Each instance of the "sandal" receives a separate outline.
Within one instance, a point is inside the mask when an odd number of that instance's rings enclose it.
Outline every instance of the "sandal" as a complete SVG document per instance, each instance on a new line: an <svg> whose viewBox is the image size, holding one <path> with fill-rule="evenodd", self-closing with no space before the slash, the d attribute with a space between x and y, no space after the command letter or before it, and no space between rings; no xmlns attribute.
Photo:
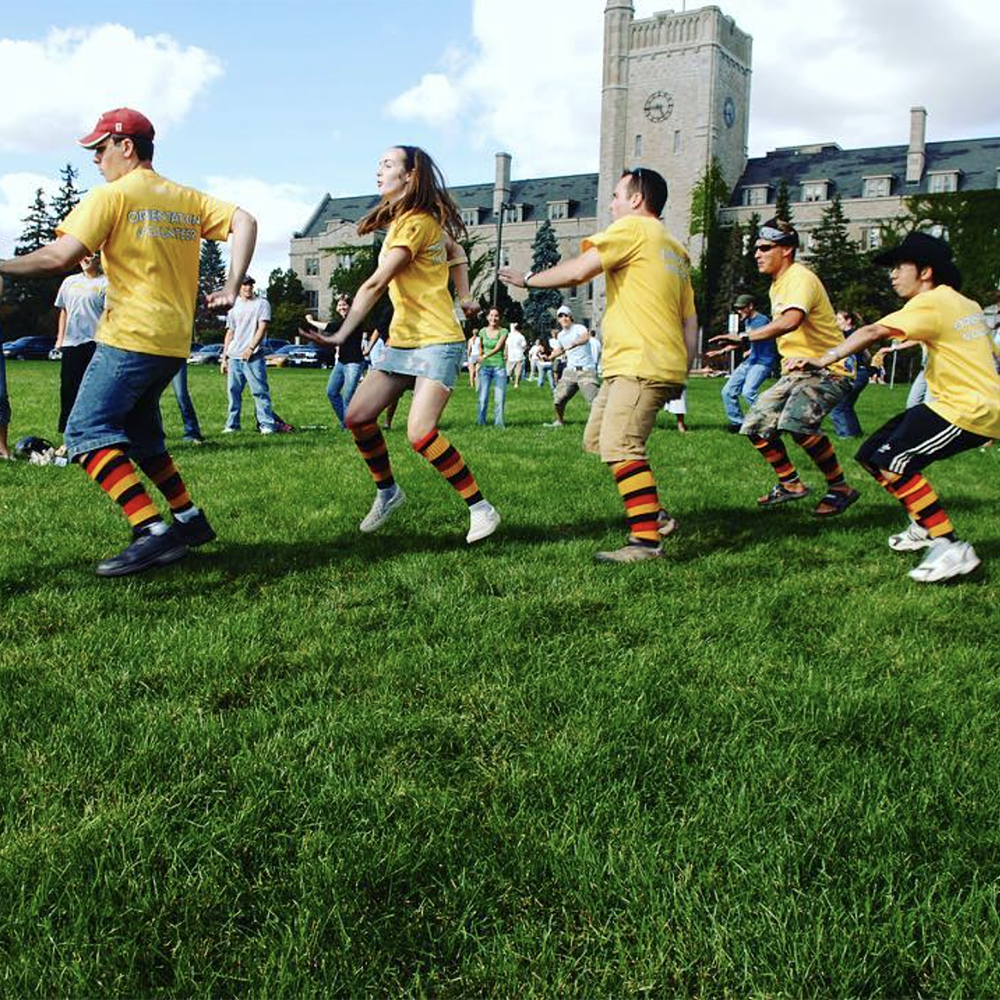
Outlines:
<svg viewBox="0 0 1000 1000"><path fill-rule="evenodd" d="M859 499L861 493L857 490L851 489L846 492L832 490L826 493L820 501L814 511L816 517L834 517L842 513Z"/></svg>
<svg viewBox="0 0 1000 1000"><path fill-rule="evenodd" d="M801 499L809 495L813 491L807 486L798 491L788 489L783 484L777 483L766 496L758 498L757 502L760 507L767 507L779 505L788 502Z"/></svg>

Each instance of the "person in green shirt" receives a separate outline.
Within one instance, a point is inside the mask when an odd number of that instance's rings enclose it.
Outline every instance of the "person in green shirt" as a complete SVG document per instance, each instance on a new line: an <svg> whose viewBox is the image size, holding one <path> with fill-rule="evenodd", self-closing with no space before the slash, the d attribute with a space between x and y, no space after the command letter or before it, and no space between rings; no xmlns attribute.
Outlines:
<svg viewBox="0 0 1000 1000"><path fill-rule="evenodd" d="M504 410L507 387L506 350L508 330L500 326L500 311L494 306L487 314L487 326L478 331L482 347L482 359L477 378L478 406L477 425L485 425L487 416L490 388L492 384L494 399L494 427L505 427Z"/></svg>

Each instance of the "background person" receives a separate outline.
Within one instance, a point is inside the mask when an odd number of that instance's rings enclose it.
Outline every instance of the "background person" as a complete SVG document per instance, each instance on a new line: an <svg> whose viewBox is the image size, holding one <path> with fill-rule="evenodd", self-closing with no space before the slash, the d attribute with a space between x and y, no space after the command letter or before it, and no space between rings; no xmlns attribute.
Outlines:
<svg viewBox="0 0 1000 1000"><path fill-rule="evenodd" d="M490 387L493 386L494 406L494 426L504 428L504 411L507 386L506 351L508 330L500 326L500 311L494 307L487 312L487 326L478 331L483 353L478 372L478 407L477 424L481 426L486 424Z"/></svg>
<svg viewBox="0 0 1000 1000"><path fill-rule="evenodd" d="M457 241L466 232L459 212L436 165L424 150L413 146L390 147L379 159L376 184L382 200L357 226L360 235L387 228L376 271L362 285L340 330L330 338L315 332L310 339L336 346L348 339L387 288L394 308L386 353L356 393L347 414L347 424L376 484L376 495L370 510L359 526L362 532L376 531L405 501L405 495L394 479L386 444L377 424L378 415L409 389L413 390L406 431L413 450L430 462L459 494L468 507L470 519L466 540L469 545L495 532L501 516L483 497L476 481L459 453L437 426L459 374L466 343L449 290L449 270L454 268L454 281L462 309L469 317L479 311L469 292L467 259Z"/></svg>
<svg viewBox="0 0 1000 1000"><path fill-rule="evenodd" d="M847 394L829 413L835 432L839 438L862 437L862 428L854 408L856 401L870 380L870 354L866 349L844 359L851 380ZM857 329L864 325L860 317L853 313L841 310L836 313L836 323L846 339Z"/></svg>
<svg viewBox="0 0 1000 1000"><path fill-rule="evenodd" d="M337 349L336 362L327 383L326 393L341 429L346 431L345 418L346 411L364 373L364 332L359 328L348 340ZM343 294L338 296L336 304L336 317L328 324L322 324L308 313L305 320L315 328L329 334L334 333L342 324L349 311L352 300L351 295Z"/></svg>
<svg viewBox="0 0 1000 1000"><path fill-rule="evenodd" d="M507 343L507 370L508 380L513 379L513 388L518 389L522 377L526 351L527 351L527 340L520 331L518 322L510 322Z"/></svg>
<svg viewBox="0 0 1000 1000"><path fill-rule="evenodd" d="M249 385L254 403L257 422L262 435L274 434L277 430L277 419L273 410L266 370L265 350L262 346L271 317L270 304L266 297L255 296L255 280L247 275L241 283L239 296L226 318L226 332L219 370L226 376L229 405L223 433L235 433L241 429L242 390Z"/></svg>
<svg viewBox="0 0 1000 1000"><path fill-rule="evenodd" d="M61 352L60 367L60 411L57 430L64 432L84 374L97 346L95 338L98 325L105 308L107 280L101 270L99 253L87 254L80 262L80 273L67 276L61 284L56 296L55 305L59 310L55 350Z"/></svg>
<svg viewBox="0 0 1000 1000"><path fill-rule="evenodd" d="M550 363L564 362L565 368L553 392L554 420L544 426L554 428L564 427L565 406L578 392L583 395L589 410L599 391L596 362L591 348L591 338L589 330L584 326L573 321L573 314L569 306L564 304L559 307L556 314L559 329L554 339L554 346L548 356Z"/></svg>
<svg viewBox="0 0 1000 1000"><path fill-rule="evenodd" d="M467 342L466 349L467 363L470 387L476 388L479 368L482 361L482 343L478 332L474 332Z"/></svg>
<svg viewBox="0 0 1000 1000"><path fill-rule="evenodd" d="M11 460L8 441L8 430L11 417L11 408L8 396L5 363L5 357L0 349L0 460ZM0 277L0 301L2 298L3 281ZM3 340L2 331L0 331L0 345Z"/></svg>

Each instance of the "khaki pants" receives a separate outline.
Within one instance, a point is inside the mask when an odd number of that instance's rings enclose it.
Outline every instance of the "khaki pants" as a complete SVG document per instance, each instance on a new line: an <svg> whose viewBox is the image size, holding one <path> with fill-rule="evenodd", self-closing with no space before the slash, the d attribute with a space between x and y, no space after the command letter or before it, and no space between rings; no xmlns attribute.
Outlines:
<svg viewBox="0 0 1000 1000"><path fill-rule="evenodd" d="M655 423L656 417L666 402L679 398L685 387L681 384L661 383L629 376L606 377L591 407L589 418L584 432L583 445L587 452L598 454L603 462L609 463L642 459L646 459L646 443Z"/></svg>

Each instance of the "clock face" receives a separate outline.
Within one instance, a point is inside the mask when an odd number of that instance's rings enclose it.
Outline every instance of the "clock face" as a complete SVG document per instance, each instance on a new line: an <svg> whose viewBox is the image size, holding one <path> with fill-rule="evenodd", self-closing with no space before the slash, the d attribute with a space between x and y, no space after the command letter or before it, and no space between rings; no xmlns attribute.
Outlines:
<svg viewBox="0 0 1000 1000"><path fill-rule="evenodd" d="M735 122L736 116L736 110L734 100L730 97L726 97L723 108L723 116L726 127L731 128Z"/></svg>
<svg viewBox="0 0 1000 1000"><path fill-rule="evenodd" d="M644 105L644 113L651 122L658 123L665 121L669 118L672 112L674 103L672 96L666 91L656 91L649 95Z"/></svg>

